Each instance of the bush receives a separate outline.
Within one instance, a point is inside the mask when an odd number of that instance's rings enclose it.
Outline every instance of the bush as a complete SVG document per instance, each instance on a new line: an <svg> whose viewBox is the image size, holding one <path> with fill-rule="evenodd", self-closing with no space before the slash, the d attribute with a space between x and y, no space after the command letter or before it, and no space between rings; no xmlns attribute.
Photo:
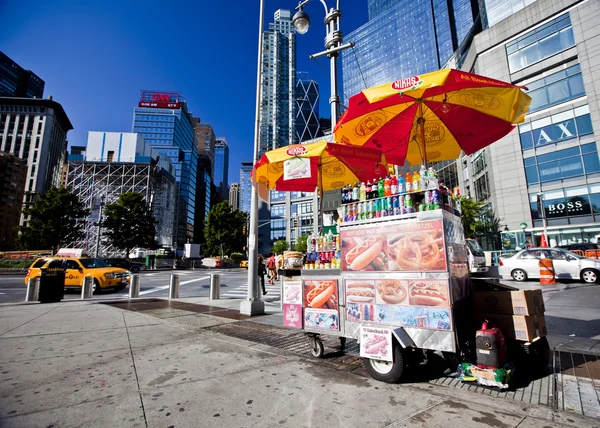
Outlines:
<svg viewBox="0 0 600 428"><path fill-rule="evenodd" d="M245 259L245 257L242 253L236 252L232 253L231 252L230 259L236 263L238 263Z"/></svg>
<svg viewBox="0 0 600 428"><path fill-rule="evenodd" d="M0 262L0 268L27 268L32 264L34 259L23 260L19 260L1 259Z"/></svg>

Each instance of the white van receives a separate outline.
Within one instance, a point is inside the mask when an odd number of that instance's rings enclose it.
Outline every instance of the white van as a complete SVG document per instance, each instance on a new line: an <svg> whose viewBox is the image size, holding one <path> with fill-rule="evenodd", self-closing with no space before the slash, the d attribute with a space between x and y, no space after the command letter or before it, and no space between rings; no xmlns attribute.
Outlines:
<svg viewBox="0 0 600 428"><path fill-rule="evenodd" d="M485 255L481 247L477 241L472 239L466 239L467 249L468 250L469 268L470 273L485 273L489 271L489 267L486 266L486 262Z"/></svg>

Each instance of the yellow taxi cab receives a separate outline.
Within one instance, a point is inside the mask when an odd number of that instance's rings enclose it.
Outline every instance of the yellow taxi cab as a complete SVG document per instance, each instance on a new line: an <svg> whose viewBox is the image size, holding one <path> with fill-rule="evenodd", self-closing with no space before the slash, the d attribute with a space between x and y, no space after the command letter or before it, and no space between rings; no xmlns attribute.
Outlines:
<svg viewBox="0 0 600 428"><path fill-rule="evenodd" d="M102 289L113 288L119 291L124 289L130 282L130 272L124 269L110 266L101 259L82 257L43 257L35 260L29 268L24 281L26 286L30 278L41 277L41 268L65 268L65 288L81 288L83 283L83 277L90 276L94 278L94 283L93 287L94 293L99 293Z"/></svg>
<svg viewBox="0 0 600 428"><path fill-rule="evenodd" d="M243 268L248 268L248 260L242 260L240 263L240 267Z"/></svg>

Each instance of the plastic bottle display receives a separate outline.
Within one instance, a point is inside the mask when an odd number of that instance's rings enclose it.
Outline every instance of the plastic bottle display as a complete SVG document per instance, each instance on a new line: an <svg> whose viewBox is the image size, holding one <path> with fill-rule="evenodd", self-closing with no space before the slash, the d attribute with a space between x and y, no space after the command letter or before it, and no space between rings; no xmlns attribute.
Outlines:
<svg viewBox="0 0 600 428"><path fill-rule="evenodd" d="M384 187L384 183L383 178L380 178L377 187L377 194L379 198L384 197L385 193Z"/></svg>
<svg viewBox="0 0 600 428"><path fill-rule="evenodd" d="M368 180L365 187L365 192L366 198L367 200L371 199L371 184L370 180Z"/></svg>
<svg viewBox="0 0 600 428"><path fill-rule="evenodd" d="M418 171L415 171L412 176L411 191L413 192L417 192L421 190L421 183L420 176Z"/></svg>
<svg viewBox="0 0 600 428"><path fill-rule="evenodd" d="M359 197L360 201L364 201L367 199L366 196L366 186L364 182L361 182L359 190Z"/></svg>
<svg viewBox="0 0 600 428"><path fill-rule="evenodd" d="M353 202L359 201L359 188L358 183L355 183L352 189L352 201L355 201Z"/></svg>
<svg viewBox="0 0 600 428"><path fill-rule="evenodd" d="M392 181L390 177L389 176L384 179L384 196L391 196L392 194L391 183Z"/></svg>
<svg viewBox="0 0 600 428"><path fill-rule="evenodd" d="M412 192L412 175L410 172L406 172L405 177L405 192L407 193Z"/></svg>
<svg viewBox="0 0 600 428"><path fill-rule="evenodd" d="M391 195L396 195L399 193L398 184L399 184L398 181L397 177L394 174L391 178Z"/></svg>

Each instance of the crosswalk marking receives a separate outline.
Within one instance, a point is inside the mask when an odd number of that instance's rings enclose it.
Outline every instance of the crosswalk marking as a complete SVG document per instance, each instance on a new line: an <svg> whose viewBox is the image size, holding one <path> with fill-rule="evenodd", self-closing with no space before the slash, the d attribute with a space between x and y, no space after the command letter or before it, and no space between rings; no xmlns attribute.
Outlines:
<svg viewBox="0 0 600 428"><path fill-rule="evenodd" d="M248 293L248 285L244 284L226 292L226 293L221 294L221 298L242 299L247 297ZM267 295L261 295L261 299L264 301L275 301L281 299L281 289L278 284L274 285L266 284L265 289L266 287Z"/></svg>

